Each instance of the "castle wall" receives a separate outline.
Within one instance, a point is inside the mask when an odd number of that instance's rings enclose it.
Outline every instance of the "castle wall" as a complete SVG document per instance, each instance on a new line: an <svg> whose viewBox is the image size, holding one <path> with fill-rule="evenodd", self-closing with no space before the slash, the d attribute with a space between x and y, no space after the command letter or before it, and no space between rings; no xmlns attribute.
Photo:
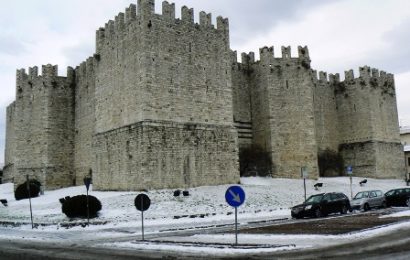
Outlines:
<svg viewBox="0 0 410 260"><path fill-rule="evenodd" d="M48 65L43 67L41 76L38 76L38 67L30 68L30 73L28 76L23 69L17 72L16 122L15 123L16 153L15 172L14 180L16 184L24 182L27 175L38 180L48 188L53 188L64 187L72 185L72 178L73 139L72 128L73 130L74 111L73 88L72 84L73 78L72 70L68 69L68 78L58 77L57 72L57 66Z"/></svg>
<svg viewBox="0 0 410 260"><path fill-rule="evenodd" d="M406 165L403 161L404 156L403 155L403 147L400 143L390 142L377 142L376 151L376 171L372 174L373 178L392 178L405 179L406 175Z"/></svg>
<svg viewBox="0 0 410 260"><path fill-rule="evenodd" d="M235 130L229 127L222 128L218 126L194 124L188 124L156 122L142 122L97 135L94 142L97 160L97 175L93 178L94 184L100 190L133 190L173 188L183 188L207 185L217 185L239 182L238 165L238 160L232 160L232 153L237 151L236 134Z"/></svg>
<svg viewBox="0 0 410 260"><path fill-rule="evenodd" d="M6 122L6 130L5 153L5 164L3 170L4 170L3 175L2 182L4 183L13 181L14 174L15 154L16 150L15 127L15 123L17 119L15 113L15 101L7 107Z"/></svg>
<svg viewBox="0 0 410 260"><path fill-rule="evenodd" d="M74 141L75 145L74 162L75 181L77 185L81 185L84 177L88 177L93 171L93 165L95 158L94 152L92 147L92 143L95 129L95 58L88 58L86 62L81 63L76 69L75 104L75 133Z"/></svg>
<svg viewBox="0 0 410 260"><path fill-rule="evenodd" d="M336 89L336 96L341 137L341 142L340 149L345 158L346 164L351 165L358 176L390 177L394 176L398 178L402 177L404 170L404 165L402 161L402 148L400 143L398 117L393 76L367 67L363 67L359 69L360 73L360 77L354 78L353 70L346 72L344 82L339 83ZM364 149L363 156L357 156L355 151ZM345 149L353 146L357 147L353 149Z"/></svg>
<svg viewBox="0 0 410 260"><path fill-rule="evenodd" d="M319 72L319 78L317 78L316 70L313 72L314 90L314 106L316 139L318 148L318 151L323 151L327 149L337 152L339 144L339 123L337 119L337 111L336 100L334 91L335 87L334 85L339 81L339 75L330 75L330 80L328 80L326 72Z"/></svg>
<svg viewBox="0 0 410 260"><path fill-rule="evenodd" d="M375 94L370 92L370 88L366 84L366 82L359 78L354 78L353 71L347 71L345 77L345 81L341 82L336 88L336 97L338 113L338 118L340 126L340 141L342 144L347 143L352 143L365 142L373 139L374 133L371 111L372 108L371 103L371 99L369 95L373 96Z"/></svg>
<svg viewBox="0 0 410 260"><path fill-rule="evenodd" d="M362 142L341 144L339 148L340 153L344 160L346 166L352 166L353 170L353 176L370 177L375 177L376 167L376 158L377 148L375 142L369 141L365 141L367 142Z"/></svg>
<svg viewBox="0 0 410 260"><path fill-rule="evenodd" d="M236 52L232 52L232 92L233 112L233 116L234 124L237 130L238 134L238 138L239 148L246 148L251 146L253 137L252 120L252 112L251 108L252 104L251 95L251 82L250 75L252 70L251 66L254 61L254 55L251 53L250 55L242 54L242 63L237 63Z"/></svg>
<svg viewBox="0 0 410 260"><path fill-rule="evenodd" d="M253 109L252 114L257 116L253 118L255 142L261 144L265 143L271 153L273 165L272 173L273 177L300 178L300 167L306 166L312 178L318 177L317 158L317 147L316 143L313 98L314 87L310 67L310 61L307 48L299 48L299 58L290 58L290 48L282 47L282 58L274 58L273 48L261 48L261 61L255 65L255 90L252 96Z"/></svg>

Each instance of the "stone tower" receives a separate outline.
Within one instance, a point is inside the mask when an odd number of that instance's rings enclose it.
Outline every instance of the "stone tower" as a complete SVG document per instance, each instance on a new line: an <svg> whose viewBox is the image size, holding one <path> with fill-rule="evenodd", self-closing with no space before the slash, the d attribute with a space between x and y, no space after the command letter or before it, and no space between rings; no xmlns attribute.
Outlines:
<svg viewBox="0 0 410 260"><path fill-rule="evenodd" d="M228 20L218 17L216 29L211 22L211 14L200 12L200 24L194 24L194 10L183 6L181 19L175 19L175 6L164 1L162 15L154 14L154 0L139 1L137 7L132 5L126 10L125 14L121 13L97 32L97 47L95 68L95 130L93 144L95 155L94 183L101 189L133 189L193 186L238 182L237 136L232 121L230 54Z"/></svg>
<svg viewBox="0 0 410 260"><path fill-rule="evenodd" d="M353 166L353 171L357 173L359 176L385 178L396 178L401 177L404 173L403 152L403 148L400 142L398 116L397 109L395 88L393 75L378 71L366 66L359 69L360 75L358 78L354 78L353 71L346 72L345 78L345 82L336 82L336 96L340 134L340 143L339 148L347 164Z"/></svg>
<svg viewBox="0 0 410 260"><path fill-rule="evenodd" d="M298 47L298 58L291 57L291 47L281 47L281 58L275 58L273 47L265 47L260 49L260 61L254 61L254 53L242 55L242 70L237 72L242 75L233 77L242 79L239 83L248 82L247 88L239 86L234 86L235 89L248 91L248 95L242 94L243 101L238 103L238 109L235 109L234 114L237 120L243 116L244 112L240 112L245 108L240 108L241 104L251 104L246 106L249 110L247 121L251 122L252 130L252 143L257 145L269 153L272 161L271 173L272 177L299 178L301 167L307 167L311 177L318 177L317 160L317 148L315 132L313 97L314 84L312 80L312 73L310 67L310 59L307 47ZM239 136L239 140L248 138ZM233 66L236 72L237 64Z"/></svg>
<svg viewBox="0 0 410 260"><path fill-rule="evenodd" d="M8 107L8 113L7 142L7 151L5 175L5 179L13 179L15 183L23 183L27 174L38 180L45 186L49 188L58 188L72 185L74 145L73 139L74 107L73 95L74 91L74 72L72 68L67 68L67 77L59 77L57 66L46 65L42 67L42 75L38 75L38 67L29 68L29 75L23 69L17 71L16 94L16 101Z"/></svg>

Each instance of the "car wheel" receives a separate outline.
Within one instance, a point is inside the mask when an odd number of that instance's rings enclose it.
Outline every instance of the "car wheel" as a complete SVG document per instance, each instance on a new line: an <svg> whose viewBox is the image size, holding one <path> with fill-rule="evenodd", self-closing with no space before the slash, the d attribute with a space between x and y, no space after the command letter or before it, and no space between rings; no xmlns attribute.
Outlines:
<svg viewBox="0 0 410 260"><path fill-rule="evenodd" d="M324 214L322 212L320 208L317 208L315 211L315 217L319 218L324 216Z"/></svg>
<svg viewBox="0 0 410 260"><path fill-rule="evenodd" d="M410 206L410 198L408 198L406 202L406 204L409 208Z"/></svg>
<svg viewBox="0 0 410 260"><path fill-rule="evenodd" d="M343 214L347 214L348 209L346 205L343 205L340 213Z"/></svg>
<svg viewBox="0 0 410 260"><path fill-rule="evenodd" d="M365 203L367 204L364 204L364 211L366 211L370 210L369 204Z"/></svg>
<svg viewBox="0 0 410 260"><path fill-rule="evenodd" d="M387 208L387 204L385 200L382 204L381 208Z"/></svg>

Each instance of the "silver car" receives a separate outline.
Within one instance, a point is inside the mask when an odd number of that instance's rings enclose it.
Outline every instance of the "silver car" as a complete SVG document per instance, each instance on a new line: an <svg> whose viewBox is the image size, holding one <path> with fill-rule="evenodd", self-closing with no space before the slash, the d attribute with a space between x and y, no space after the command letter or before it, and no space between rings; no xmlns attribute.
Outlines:
<svg viewBox="0 0 410 260"><path fill-rule="evenodd" d="M356 194L356 195L351 202L351 206L353 210L362 210L366 211L377 207L379 208L386 207L386 200L384 195L382 191L378 190L373 190L369 191L363 191Z"/></svg>

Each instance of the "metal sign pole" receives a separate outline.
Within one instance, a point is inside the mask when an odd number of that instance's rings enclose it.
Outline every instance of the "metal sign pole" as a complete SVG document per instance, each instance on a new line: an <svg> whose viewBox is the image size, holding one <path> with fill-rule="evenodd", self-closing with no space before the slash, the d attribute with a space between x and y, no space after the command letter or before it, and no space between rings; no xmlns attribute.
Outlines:
<svg viewBox="0 0 410 260"><path fill-rule="evenodd" d="M26 175L26 182L28 193L29 199L30 211L31 221L32 229L34 229L33 219L32 208L31 197L30 184L29 179L29 175Z"/></svg>
<svg viewBox="0 0 410 260"><path fill-rule="evenodd" d="M144 241L144 211L142 210L141 212L142 216L141 215L142 223L142 241ZM143 197L141 197L141 208L143 209Z"/></svg>
<svg viewBox="0 0 410 260"><path fill-rule="evenodd" d="M306 202L306 194L307 196L306 191L306 178L304 178L304 199Z"/></svg>
<svg viewBox="0 0 410 260"><path fill-rule="evenodd" d="M352 175L350 175L350 187L351 195L351 199L353 199L353 195L352 186Z"/></svg>
<svg viewBox="0 0 410 260"><path fill-rule="evenodd" d="M307 173L307 169L308 168L304 167L299 168L301 169L301 177L303 178L304 188L304 199L306 202L306 183Z"/></svg>
<svg viewBox="0 0 410 260"><path fill-rule="evenodd" d="M89 226L89 221L90 217L89 210L89 201L88 188L87 191L87 195L86 199L87 205L87 226Z"/></svg>
<svg viewBox="0 0 410 260"><path fill-rule="evenodd" d="M235 246L239 245L238 244L238 232L237 217L237 207L235 207Z"/></svg>

